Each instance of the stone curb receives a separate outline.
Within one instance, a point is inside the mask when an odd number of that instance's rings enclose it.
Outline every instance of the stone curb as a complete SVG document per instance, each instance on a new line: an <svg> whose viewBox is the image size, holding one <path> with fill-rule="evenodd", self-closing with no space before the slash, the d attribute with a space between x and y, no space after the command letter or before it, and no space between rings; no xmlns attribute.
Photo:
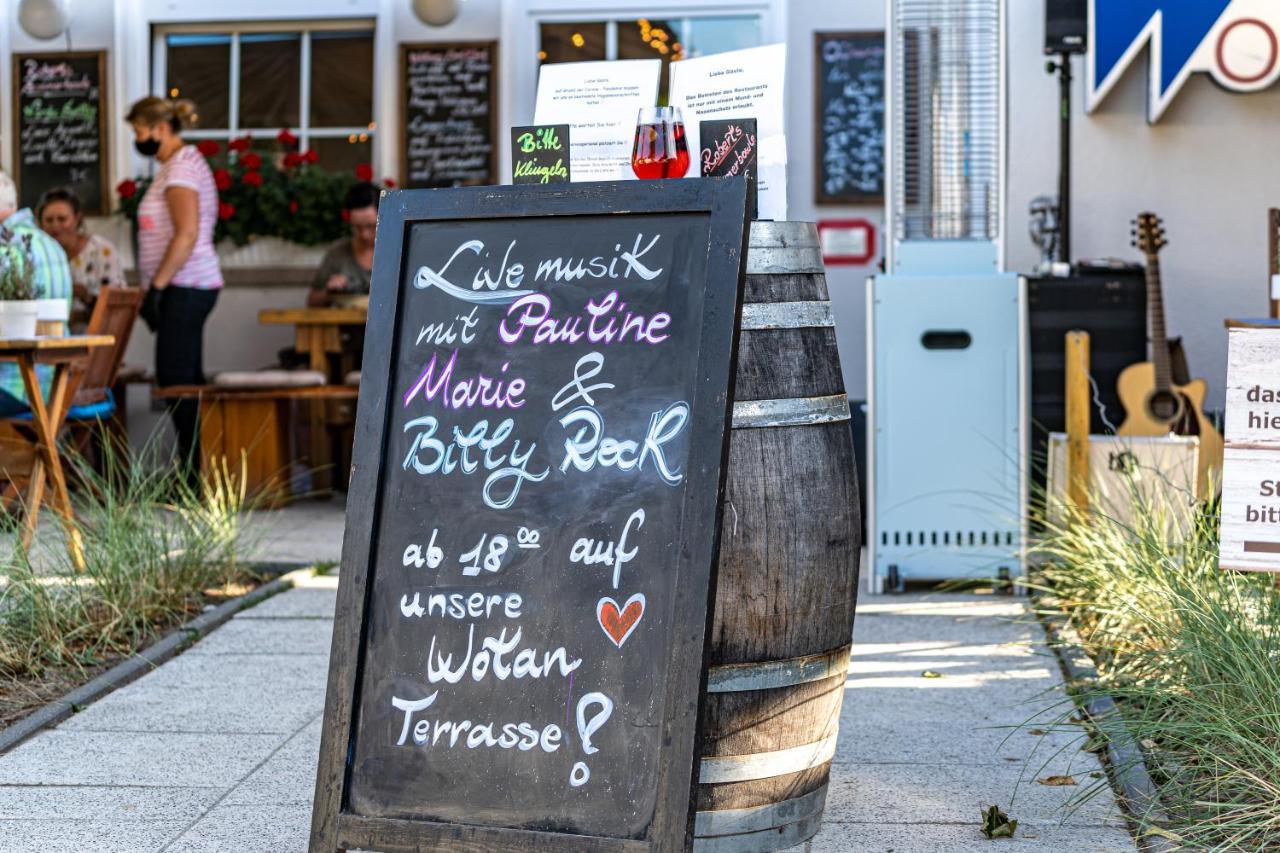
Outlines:
<svg viewBox="0 0 1280 853"><path fill-rule="evenodd" d="M61 723L85 706L126 685L176 656L238 613L294 586L294 580L287 575L279 577L249 592L200 615L180 626L142 651L130 657L93 679L27 716L0 732L0 755L4 754L45 729Z"/></svg>
<svg viewBox="0 0 1280 853"><path fill-rule="evenodd" d="M1128 729L1114 700L1108 695L1090 698L1082 703L1069 688L1077 682L1096 681L1098 677L1096 666L1062 616L1043 612L1038 606L1038 596L1032 609L1048 636L1049 644L1063 672L1073 702L1082 707L1094 725L1105 732L1106 769L1109 780L1137 829L1136 842L1142 853L1172 853L1183 848L1159 835L1143 833L1150 827L1166 827L1172 825L1172 821L1159 802L1158 787L1150 777L1143 752Z"/></svg>

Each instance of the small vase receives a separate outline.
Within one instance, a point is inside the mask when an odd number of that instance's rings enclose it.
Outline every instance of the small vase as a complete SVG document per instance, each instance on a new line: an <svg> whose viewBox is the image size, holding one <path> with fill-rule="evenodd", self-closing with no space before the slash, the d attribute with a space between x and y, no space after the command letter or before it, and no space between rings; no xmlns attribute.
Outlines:
<svg viewBox="0 0 1280 853"><path fill-rule="evenodd" d="M0 339L18 339L35 337L38 313L37 302L33 300L0 300Z"/></svg>

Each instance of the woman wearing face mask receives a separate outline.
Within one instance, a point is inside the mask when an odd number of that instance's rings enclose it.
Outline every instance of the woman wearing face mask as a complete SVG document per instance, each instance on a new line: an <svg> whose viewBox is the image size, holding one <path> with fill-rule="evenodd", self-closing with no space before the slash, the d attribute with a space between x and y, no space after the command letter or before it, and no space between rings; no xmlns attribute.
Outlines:
<svg viewBox="0 0 1280 853"><path fill-rule="evenodd" d="M138 266L143 286L149 288L142 315L156 334L155 366L157 386L204 384L202 360L204 325L216 301L223 282L213 243L219 201L212 173L200 151L183 141L181 132L196 123L195 105L190 100L170 100L151 96L134 103L126 117L135 132L135 147L141 155L155 158L160 164L138 207ZM180 460L193 480L198 469L198 402L192 399L175 402L169 410L177 435Z"/></svg>
<svg viewBox="0 0 1280 853"><path fill-rule="evenodd" d="M66 188L55 188L45 192L39 200L36 211L37 220L43 230L55 239L65 251L70 265L74 298L72 324L82 326L90 314L100 288L104 286L125 286L118 251L109 241L100 235L87 233L84 228L81 201L73 190Z"/></svg>

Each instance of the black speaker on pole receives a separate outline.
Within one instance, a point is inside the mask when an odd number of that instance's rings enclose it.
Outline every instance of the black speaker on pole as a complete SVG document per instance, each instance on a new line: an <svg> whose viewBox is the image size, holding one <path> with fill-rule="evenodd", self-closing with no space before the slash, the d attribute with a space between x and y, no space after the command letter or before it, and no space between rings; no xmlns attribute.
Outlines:
<svg viewBox="0 0 1280 853"><path fill-rule="evenodd" d="M1108 433L1122 422L1125 416L1116 391L1116 380L1125 366L1148 360L1146 284L1142 266L1079 265L1070 277L1031 277L1027 279L1031 383L1030 401L1033 481L1043 486L1048 433L1065 431L1065 334L1075 328L1090 333L1090 373L1097 387L1096 401L1091 407L1091 433Z"/></svg>
<svg viewBox="0 0 1280 853"><path fill-rule="evenodd" d="M1087 49L1088 28L1087 11L1087 0L1046 0L1046 26L1045 53L1054 55L1064 53L1084 53Z"/></svg>

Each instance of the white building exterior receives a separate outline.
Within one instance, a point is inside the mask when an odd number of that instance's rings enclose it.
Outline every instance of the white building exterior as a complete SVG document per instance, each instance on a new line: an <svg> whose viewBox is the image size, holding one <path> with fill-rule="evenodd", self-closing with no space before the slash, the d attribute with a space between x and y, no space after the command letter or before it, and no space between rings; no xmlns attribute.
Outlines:
<svg viewBox="0 0 1280 853"><path fill-rule="evenodd" d="M164 87L155 69L163 60L161 33L196 24L263 24L347 21L373 28L375 57L372 157L375 174L400 177L399 46L403 43L497 40L499 44L498 134L501 172L508 162L505 128L532 122L539 24L550 21L743 15L758 17L760 43L787 41L788 218L800 220L863 218L882 224L880 206L817 206L814 202L813 32L884 28L884 0L462 0L462 13L447 27L428 27L415 18L408 0L73 0L70 45L75 50L108 50L110 100L110 184L144 171L147 165L133 153L129 131L119 117L130 102ZM1226 93L1201 76L1191 80L1157 125L1146 122L1146 63L1130 68L1097 113L1083 114L1082 60L1076 58L1073 253L1077 258L1136 257L1128 245L1129 219L1142 208L1162 214L1171 240L1163 261L1170 330L1185 338L1193 372L1210 380L1212 405L1220 405L1225 372L1224 316L1265 315L1267 292L1265 210L1280 203L1280 170L1276 159L1280 90L1244 95ZM1057 80L1044 70L1042 2L1011 0L1009 6L1009 202L1004 252L1010 270L1027 270L1039 259L1026 234L1026 209L1032 197L1056 191ZM290 329L258 325L258 309L302 304L305 295L300 273L263 282L250 269L307 268L318 256L318 251L260 244L225 255L225 267L245 271L232 277L209 323L206 347L206 369L254 368L274 362L276 351L293 343ZM864 280L875 267L832 267L828 272L849 395L855 400L865 397ZM65 48L67 40L33 41L17 26L17 0L0 0L0 167L12 167L12 54ZM139 326L126 360L150 365L152 338ZM94 220L90 226L127 245L127 232L119 217Z"/></svg>

